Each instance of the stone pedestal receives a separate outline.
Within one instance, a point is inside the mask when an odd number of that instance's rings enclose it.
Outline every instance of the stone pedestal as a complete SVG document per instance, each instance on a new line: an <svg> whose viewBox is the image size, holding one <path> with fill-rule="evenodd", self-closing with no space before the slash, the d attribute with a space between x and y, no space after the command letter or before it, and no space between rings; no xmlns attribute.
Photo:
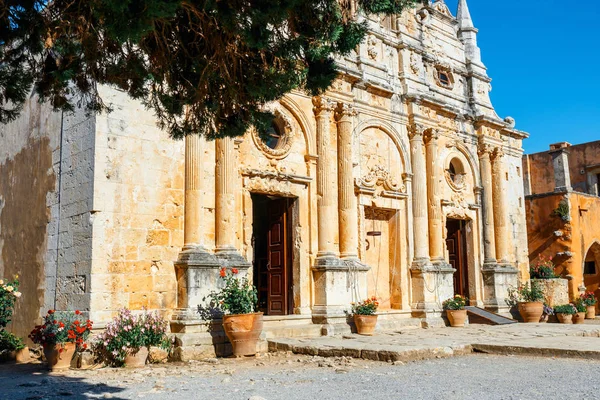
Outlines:
<svg viewBox="0 0 600 400"><path fill-rule="evenodd" d="M484 284L484 307L488 310L502 314L509 314L510 308L506 301L508 298L508 289L511 287L517 287L518 283L518 270L513 265L487 264L482 267L482 273Z"/></svg>
<svg viewBox="0 0 600 400"><path fill-rule="evenodd" d="M364 300L367 296L367 279L366 272L370 269L356 260L341 260L332 256L331 258L318 258L316 264L313 268L313 273L315 285L315 297L313 309L313 323L330 324L345 323L346 311L351 311L351 303Z"/></svg>
<svg viewBox="0 0 600 400"><path fill-rule="evenodd" d="M455 271L450 265L442 263L438 265L425 264L423 265L416 265L411 266L413 302L413 316L423 318L437 317L441 316L442 308L442 302L454 296L454 292L453 275Z"/></svg>
<svg viewBox="0 0 600 400"><path fill-rule="evenodd" d="M531 284L537 283L542 290L543 291L546 304L553 308L554 306L567 304L570 302L569 295L568 279L531 279Z"/></svg>

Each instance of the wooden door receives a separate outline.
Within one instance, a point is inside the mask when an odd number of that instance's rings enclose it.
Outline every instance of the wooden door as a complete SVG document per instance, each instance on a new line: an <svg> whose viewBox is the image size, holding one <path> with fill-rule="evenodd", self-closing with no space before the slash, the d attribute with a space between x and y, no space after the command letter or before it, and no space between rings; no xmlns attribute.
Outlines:
<svg viewBox="0 0 600 400"><path fill-rule="evenodd" d="M465 222L460 220L448 220L447 225L448 234L446 242L449 255L449 264L456 270L454 274L454 289L455 293L465 297L469 297L468 272L468 263L466 251L466 241Z"/></svg>
<svg viewBox="0 0 600 400"><path fill-rule="evenodd" d="M288 312L288 284L289 276L288 272L290 255L288 249L289 242L288 227L288 199L279 199L271 201L268 205L269 223L267 242L267 252L268 256L267 271L268 292L267 301L267 311L268 315L286 315Z"/></svg>

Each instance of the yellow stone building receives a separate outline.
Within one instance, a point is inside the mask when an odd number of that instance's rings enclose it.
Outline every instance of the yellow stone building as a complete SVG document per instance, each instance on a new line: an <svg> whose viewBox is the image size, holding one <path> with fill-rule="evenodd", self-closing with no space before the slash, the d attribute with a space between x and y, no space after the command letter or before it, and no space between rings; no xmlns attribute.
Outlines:
<svg viewBox="0 0 600 400"><path fill-rule="evenodd" d="M18 121L1 129L0 145L0 275L22 274L25 301L18 308L13 330L23 335L47 308L86 310L101 327L120 307L160 309L171 318L171 328L194 354L204 354L221 341L211 335L196 309L216 285L220 266L238 267L257 284L268 336L333 334L350 330L345 314L352 302L376 295L381 302L380 330L406 324L441 324L441 302L457 293L469 296L471 304L505 313L507 288L528 277L528 255L521 168L522 141L528 135L514 128L514 119L497 117L489 97L491 85L477 45L477 34L465 0L461 0L455 17L443 1L429 2L394 18L368 17L369 33L364 43L351 55L339 61L342 73L330 90L317 99L295 92L268 106L276 116L267 142L250 131L244 137L208 142L196 135L175 143L157 128L152 114L117 90L101 88L103 98L115 106L112 114L95 116L52 114L46 106L32 102Z"/></svg>

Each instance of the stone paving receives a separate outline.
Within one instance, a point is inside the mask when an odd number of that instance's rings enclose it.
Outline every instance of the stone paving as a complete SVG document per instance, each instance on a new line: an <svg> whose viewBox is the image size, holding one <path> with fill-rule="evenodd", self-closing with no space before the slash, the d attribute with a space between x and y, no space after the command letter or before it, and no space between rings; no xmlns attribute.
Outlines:
<svg viewBox="0 0 600 400"><path fill-rule="evenodd" d="M595 324L573 325L551 324L519 324L500 326L478 325L473 324L463 328L404 329L391 332L380 332L371 337L354 334L348 335L305 339L301 338L294 339L286 338L269 340L269 349L273 351L292 351L298 354L316 355L324 357L341 356L381 361L409 361L468 354L474 351L501 354L515 354L600 359L600 325Z"/></svg>

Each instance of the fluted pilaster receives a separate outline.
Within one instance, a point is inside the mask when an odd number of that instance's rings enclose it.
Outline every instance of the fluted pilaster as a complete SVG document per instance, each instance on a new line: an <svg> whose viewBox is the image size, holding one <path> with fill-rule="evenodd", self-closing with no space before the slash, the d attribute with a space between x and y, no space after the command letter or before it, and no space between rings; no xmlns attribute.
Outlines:
<svg viewBox="0 0 600 400"><path fill-rule="evenodd" d="M417 124L412 124L409 129L409 135L410 141L413 176L412 183L413 207L413 223L414 245L414 261L421 264L429 261L429 244L428 221L427 198L427 188L426 165L423 141L424 127Z"/></svg>
<svg viewBox="0 0 600 400"><path fill-rule="evenodd" d="M480 139L478 150L480 165L481 178L483 189L483 203L482 207L484 243L484 264L492 264L496 263L496 252L494 216L494 209L492 173L492 169L490 155L492 149L490 145L485 143Z"/></svg>
<svg viewBox="0 0 600 400"><path fill-rule="evenodd" d="M335 117L337 122L338 138L338 203L340 255L343 258L357 258L358 254L358 221L357 202L354 188L352 147L353 141L353 116L357 114L350 105L340 103L336 109Z"/></svg>
<svg viewBox="0 0 600 400"><path fill-rule="evenodd" d="M492 170L493 198L493 202L496 251L496 256L499 263L506 264L510 263L509 252L509 241L510 235L507 208L506 185L506 175L504 163L504 154L501 148L495 148L491 154Z"/></svg>
<svg viewBox="0 0 600 400"><path fill-rule="evenodd" d="M236 170L234 153L234 143L232 138L227 137L216 140L215 146L216 150L215 169L215 214L216 220L215 233L216 249L217 253L235 250L235 235L237 210L235 206L235 178Z"/></svg>
<svg viewBox="0 0 600 400"><path fill-rule="evenodd" d="M184 214L184 249L189 249L203 246L202 233L202 218L201 214L202 210L201 186L202 178L202 163L203 139L198 135L188 135L185 139L185 173Z"/></svg>
<svg viewBox="0 0 600 400"><path fill-rule="evenodd" d="M440 160L438 160L438 146L439 132L435 129L430 129L425 132L423 139L425 143L426 149L427 191L428 195L427 201L428 209L429 244L430 246L429 252L430 258L433 263L444 261L443 219L441 207L441 190L439 181L439 177L443 176L440 166Z"/></svg>

